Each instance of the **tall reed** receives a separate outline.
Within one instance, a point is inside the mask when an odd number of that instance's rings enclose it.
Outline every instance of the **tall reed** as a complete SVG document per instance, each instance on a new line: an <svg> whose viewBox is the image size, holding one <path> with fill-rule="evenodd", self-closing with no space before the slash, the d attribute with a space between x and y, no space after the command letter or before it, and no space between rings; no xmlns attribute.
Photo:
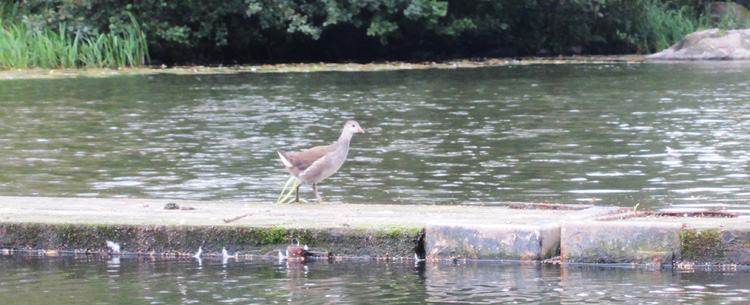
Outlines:
<svg viewBox="0 0 750 305"><path fill-rule="evenodd" d="M711 20L705 13L697 12L690 7L686 6L675 8L669 7L668 4L657 0L647 0L641 15L636 18L634 23L635 27L635 41L638 46L640 53L650 53L667 48L683 39L688 34L703 28L709 28L711 25Z"/></svg>
<svg viewBox="0 0 750 305"><path fill-rule="evenodd" d="M103 68L132 67L144 65L149 59L145 35L132 15L130 26L121 33L104 33L96 35L85 35L80 32L69 32L65 24L59 24L57 31L48 27L38 30L30 28L18 18L13 18L13 13L6 12L10 6L0 3L0 69L23 68L53 68L96 67Z"/></svg>

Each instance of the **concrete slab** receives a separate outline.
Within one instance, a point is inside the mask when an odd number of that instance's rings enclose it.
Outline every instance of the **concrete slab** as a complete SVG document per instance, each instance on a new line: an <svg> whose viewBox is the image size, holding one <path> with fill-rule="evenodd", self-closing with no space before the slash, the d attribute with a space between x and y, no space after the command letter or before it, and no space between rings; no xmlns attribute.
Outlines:
<svg viewBox="0 0 750 305"><path fill-rule="evenodd" d="M673 223L653 223L621 221L617 222L587 221L565 223L562 227L561 234L561 257L563 262L596 263L671 263L673 259L679 259L681 251L681 231L684 225Z"/></svg>
<svg viewBox="0 0 750 305"><path fill-rule="evenodd" d="M425 246L427 258L431 260L451 258L488 259L537 260L548 257L555 253L558 243L555 237L560 228L552 224L544 226L532 225L510 225L506 224L490 225L449 225L431 224L426 227L425 234Z"/></svg>
<svg viewBox="0 0 750 305"><path fill-rule="evenodd" d="M524 224L556 217L566 212L535 210L516 210L495 206L456 206L349 204L282 204L136 199L63 198L27 197L0 197L0 248L25 249L98 250L106 249L106 239L120 242L126 251L149 252L191 252L202 246L205 251L217 251L224 247L231 251L261 254L293 241L307 244L316 250L329 251L341 256L398 257L412 258L422 245L423 230L429 221L448 222L459 220L479 224ZM164 210L164 206L172 202L183 209Z"/></svg>
<svg viewBox="0 0 750 305"><path fill-rule="evenodd" d="M750 217L739 217L735 218L717 217L675 217L671 216L667 217L663 216L655 216L651 215L644 217L630 218L623 221L645 223L663 223L684 224L686 229L690 229L703 230L707 229L732 230L750 230Z"/></svg>
<svg viewBox="0 0 750 305"><path fill-rule="evenodd" d="M0 197L0 248L21 249L106 250L106 239L121 242L126 250L154 252L193 251L201 245L205 251L217 251L226 246L228 250L246 253L262 253L280 244L285 245L299 241L321 250L344 256L413 257L415 252L427 254L431 259L453 258L539 260L561 254L563 262L616 263L666 263L674 259L688 259L693 262L718 262L750 265L750 218L632 217L632 209L613 207L594 207L580 211L544 210L521 210L498 206L457 205L453 206L352 204L283 204L136 199L19 197ZM164 206L171 202L182 209L168 210Z"/></svg>
<svg viewBox="0 0 750 305"><path fill-rule="evenodd" d="M509 224L499 223L490 225L473 223L455 223L447 225L443 223L432 223L427 225L425 232L425 248L428 259L447 259L459 257L475 259L541 260L559 255L561 227L565 222L587 220L619 212L622 208L612 207L592 207L586 209L560 214L554 217L525 224ZM512 213L527 211L514 209Z"/></svg>
<svg viewBox="0 0 750 305"><path fill-rule="evenodd" d="M628 222L646 224L651 223L674 224L683 226L682 235L682 253L680 261L694 263L729 264L750 265L750 217L742 216L734 218L720 217L692 217L660 216L650 215L650 216L627 219Z"/></svg>
<svg viewBox="0 0 750 305"><path fill-rule="evenodd" d="M479 224L526 224L565 215L570 211L528 210L514 210L500 206L442 205L323 204L280 204L233 202L137 199L90 198L21 197L0 196L0 222L10 223L85 224L158 225L224 226L276 227L293 228L328 228L332 227L375 228L403 227L424 228L428 222L451 223L457 221ZM171 202L183 208L192 208L192 210L165 210L164 206ZM223 219L230 219L244 214L248 216L226 224Z"/></svg>

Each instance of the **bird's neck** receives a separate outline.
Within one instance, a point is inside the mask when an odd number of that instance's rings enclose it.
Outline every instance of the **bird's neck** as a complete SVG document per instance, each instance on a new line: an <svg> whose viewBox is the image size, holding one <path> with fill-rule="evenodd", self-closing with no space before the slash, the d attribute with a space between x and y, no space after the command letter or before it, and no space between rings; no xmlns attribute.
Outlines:
<svg viewBox="0 0 750 305"><path fill-rule="evenodd" d="M338 139L338 142L342 143L346 142L348 144L350 141L353 135L352 133L344 132L343 132Z"/></svg>
<svg viewBox="0 0 750 305"><path fill-rule="evenodd" d="M344 132L341 135L337 141L337 151L346 155L348 151L350 142L353 134Z"/></svg>

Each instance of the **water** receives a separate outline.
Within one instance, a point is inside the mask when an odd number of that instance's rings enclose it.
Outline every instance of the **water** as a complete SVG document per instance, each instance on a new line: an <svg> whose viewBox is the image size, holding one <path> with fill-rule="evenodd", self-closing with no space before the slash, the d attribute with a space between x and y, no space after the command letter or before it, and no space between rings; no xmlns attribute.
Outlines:
<svg viewBox="0 0 750 305"><path fill-rule="evenodd" d="M322 195L329 201L408 204L499 204L515 201L556 202L595 202L599 204L651 208L699 205L732 209L746 208L750 190L748 171L750 132L750 63L727 62L699 64L640 64L540 65L449 70L212 75L163 75L43 80L0 80L0 195L166 198L209 200L275 201L288 175L275 155L275 149L296 150L335 141L345 120L357 119L368 133L355 135L348 161L339 172L319 185ZM313 199L310 187L303 187L302 197Z"/></svg>
<svg viewBox="0 0 750 305"><path fill-rule="evenodd" d="M279 262L272 260L229 260L225 265L220 260L203 259L201 264L194 260L135 258L66 257L46 258L15 256L0 256L0 301L4 304L307 304L418 304L422 303L501 304L578 304L583 303L660 304L746 304L750 299L750 278L746 272L714 273L698 272L690 273L609 267L579 266L560 267L547 265L489 262L432 263L417 265L400 262L315 262L306 264Z"/></svg>

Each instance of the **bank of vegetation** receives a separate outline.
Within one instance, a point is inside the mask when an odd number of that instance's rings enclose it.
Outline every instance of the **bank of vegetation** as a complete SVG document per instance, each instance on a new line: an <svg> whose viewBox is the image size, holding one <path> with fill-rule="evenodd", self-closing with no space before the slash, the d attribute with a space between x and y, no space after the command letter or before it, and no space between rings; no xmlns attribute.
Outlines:
<svg viewBox="0 0 750 305"><path fill-rule="evenodd" d="M747 12L741 8L734 14L711 12L718 5L734 11L736 7L723 2L684 0L547 0L529 1L505 0L332 0L318 1L296 0L214 0L192 1L148 0L0 0L0 68L51 67L118 67L150 64L229 64L259 62L289 62L401 60L410 61L442 60L456 58L588 54L627 54L656 52L680 40L685 34L704 28L719 26L730 28L742 27Z"/></svg>

